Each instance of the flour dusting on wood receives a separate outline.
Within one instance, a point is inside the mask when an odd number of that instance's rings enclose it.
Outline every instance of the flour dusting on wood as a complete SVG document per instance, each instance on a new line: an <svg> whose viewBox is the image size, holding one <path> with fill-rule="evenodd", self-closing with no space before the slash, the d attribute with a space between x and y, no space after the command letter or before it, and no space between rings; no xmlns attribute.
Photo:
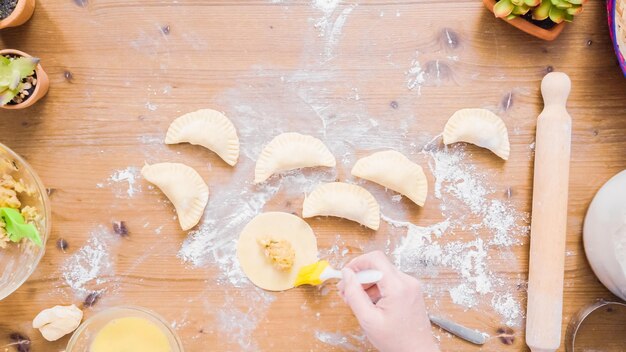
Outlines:
<svg viewBox="0 0 626 352"><path fill-rule="evenodd" d="M396 264L403 271L414 274L419 278L435 278L441 273L457 273L457 282L449 287L442 287L442 283L435 288L427 286L427 294L437 300L448 294L452 302L468 309L476 307L482 302L489 302L493 311L500 315L502 323L512 326L520 326L523 316L520 304L509 291L505 278L494 270L492 262L501 258L492 258L492 252L510 251L509 247L521 244L528 234L528 214L516 210L512 204L493 198L495 192L489 184L488 176L467 161L467 155L462 146L448 147L437 146L430 142L422 152L429 157L429 167L435 178L434 195L440 202L440 210L445 220L426 226L421 226L382 215L383 220L396 228L406 228L406 235L392 252ZM513 261L507 265L516 265Z"/></svg>
<svg viewBox="0 0 626 352"><path fill-rule="evenodd" d="M130 166L127 168L116 170L106 179L106 186L111 187L116 197L121 198L133 198L137 193L141 191L141 185L137 182L140 178L140 170L138 167ZM105 187L105 183L98 183L96 187L101 188Z"/></svg>
<svg viewBox="0 0 626 352"><path fill-rule="evenodd" d="M315 331L315 338L321 342L333 346L338 347L345 351L363 351L366 347L366 343L365 345L366 338L364 335L350 334L343 334L339 332L319 331Z"/></svg>
<svg viewBox="0 0 626 352"><path fill-rule="evenodd" d="M217 312L218 331L223 336L231 343L238 345L238 350L251 352L260 350L252 335L267 312L271 304L275 300L275 296L260 289L242 291L242 297L235 297L227 294L223 305Z"/></svg>
<svg viewBox="0 0 626 352"><path fill-rule="evenodd" d="M90 233L90 237L86 244L65 260L62 269L61 275L66 285L70 287L75 295L84 295L90 292L102 290L106 289L110 278L115 274L115 267L110 252L110 234L104 226L99 226Z"/></svg>
<svg viewBox="0 0 626 352"><path fill-rule="evenodd" d="M414 90L416 87L418 94L420 94L422 85L425 83L425 73L423 69L419 60L419 53L420 52L416 51L415 56L411 63L410 67L406 73L407 87L410 90Z"/></svg>

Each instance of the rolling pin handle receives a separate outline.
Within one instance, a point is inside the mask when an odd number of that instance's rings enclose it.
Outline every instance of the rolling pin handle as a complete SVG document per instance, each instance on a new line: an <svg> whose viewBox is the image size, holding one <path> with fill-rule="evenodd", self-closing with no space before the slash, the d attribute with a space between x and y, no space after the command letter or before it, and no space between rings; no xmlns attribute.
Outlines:
<svg viewBox="0 0 626 352"><path fill-rule="evenodd" d="M541 83L541 90L545 106L554 105L562 106L564 109L571 90L571 81L567 74L560 72L551 72L544 77Z"/></svg>

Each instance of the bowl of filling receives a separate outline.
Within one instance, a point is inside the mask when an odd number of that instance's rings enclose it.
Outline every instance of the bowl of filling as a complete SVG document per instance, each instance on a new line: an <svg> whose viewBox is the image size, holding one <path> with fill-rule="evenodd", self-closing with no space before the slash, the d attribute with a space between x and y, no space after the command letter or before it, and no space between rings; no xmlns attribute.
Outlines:
<svg viewBox="0 0 626 352"><path fill-rule="evenodd" d="M155 313L140 307L124 306L108 308L96 314L83 322L74 333L67 345L66 352L95 352L126 351L173 352L183 352L183 347L181 342L166 320Z"/></svg>
<svg viewBox="0 0 626 352"><path fill-rule="evenodd" d="M0 301L16 290L29 278L35 270L45 252L45 245L50 233L51 223L51 212L50 205L46 190L40 179L29 164L12 150L0 143L0 269L2 273L0 277Z"/></svg>

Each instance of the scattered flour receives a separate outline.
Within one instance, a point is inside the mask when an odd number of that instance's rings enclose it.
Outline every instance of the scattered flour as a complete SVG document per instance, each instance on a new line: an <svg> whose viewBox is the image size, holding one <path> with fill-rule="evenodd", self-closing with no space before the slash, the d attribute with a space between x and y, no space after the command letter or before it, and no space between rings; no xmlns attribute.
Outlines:
<svg viewBox="0 0 626 352"><path fill-rule="evenodd" d="M328 260L331 265L336 268L341 268L347 263L348 259L346 255L351 252L346 243L339 234L336 234L333 242L331 246L327 248L320 248L319 253L319 257Z"/></svg>
<svg viewBox="0 0 626 352"><path fill-rule="evenodd" d="M312 5L313 7L322 11L326 14L332 14L338 6L340 2L340 0L313 0Z"/></svg>
<svg viewBox="0 0 626 352"><path fill-rule="evenodd" d="M129 43L130 47L142 54L151 57L169 57L169 47L166 45L167 41L167 36L164 36L161 31L146 31L142 29ZM129 37L133 35L128 32Z"/></svg>
<svg viewBox="0 0 626 352"><path fill-rule="evenodd" d="M486 174L478 170L475 165L465 162L466 154L462 146L444 147L440 150L428 144L422 153L429 157L429 167L435 177L434 194L437 199L441 200L440 209L445 217L456 219L458 223L463 222L462 227L471 229L478 236L480 229L486 229L491 236L488 241L490 245L508 246L521 244L524 237L529 232L528 219L529 214L517 211L512 203L507 200L491 199L496 191L490 185Z"/></svg>
<svg viewBox="0 0 626 352"><path fill-rule="evenodd" d="M140 143L150 145L159 145L159 146L163 145L164 141L163 135L151 135L145 134L143 135L142 135L137 138Z"/></svg>
<svg viewBox="0 0 626 352"><path fill-rule="evenodd" d="M407 85L408 90L413 90L417 87L418 94L421 93L421 88L425 81L425 73L421 66L419 59L419 53L420 52L416 51L415 57L412 61L409 69L406 73Z"/></svg>
<svg viewBox="0 0 626 352"><path fill-rule="evenodd" d="M107 238L110 234L104 226L100 226L90 233L90 238L86 244L77 251L65 261L62 267L62 277L66 284L77 294L83 295L89 292L106 289L105 285L108 281L107 276L114 276L114 265L110 255Z"/></svg>
<svg viewBox="0 0 626 352"><path fill-rule="evenodd" d="M339 41L342 34L343 28L349 15L350 15L356 6L355 5L348 7L344 8L340 14L335 20L330 29L330 34L328 37L325 47L325 54L327 60L333 57L334 51ZM357 95L357 101L358 99L358 93Z"/></svg>
<svg viewBox="0 0 626 352"><path fill-rule="evenodd" d="M363 335L348 334L344 334L337 332L315 331L315 337L320 341L326 344L333 346L338 347L345 351L362 351L366 349L366 337Z"/></svg>
<svg viewBox="0 0 626 352"><path fill-rule="evenodd" d="M116 197L121 198L127 197L128 198L133 198L137 193L141 191L141 185L136 183L140 176L140 169L134 166L130 166L126 168L114 171L107 180L107 185L114 187L114 190ZM100 188L104 187L104 184L100 183L96 185Z"/></svg>
<svg viewBox="0 0 626 352"><path fill-rule="evenodd" d="M493 237L490 242L492 244L502 246L508 246L517 244L521 244L521 238L518 236L511 236L511 234L518 234L528 231L528 225L519 225L520 220L526 220L528 216L515 213L512 209L511 206L499 200L491 200L487 208L484 212L483 225L492 231Z"/></svg>
<svg viewBox="0 0 626 352"><path fill-rule="evenodd" d="M150 111L155 111L159 108L158 107L157 105L149 101L145 103L145 105L146 109Z"/></svg>
<svg viewBox="0 0 626 352"><path fill-rule="evenodd" d="M222 307L217 311L218 331L231 343L237 344L240 351L260 351L259 347L253 339L252 334L267 312L271 304L275 300L275 296L260 289L255 289L251 291L242 291L243 297L236 300L231 295L226 295L225 301ZM246 304L242 307L238 307L238 302L240 305L242 301Z"/></svg>
<svg viewBox="0 0 626 352"><path fill-rule="evenodd" d="M512 294L507 292L508 293L501 294L497 293L492 296L491 304L496 311L498 313L502 316L506 324L510 326L515 326L519 325L519 321L523 315L523 311L520 303L514 298Z"/></svg>
<svg viewBox="0 0 626 352"><path fill-rule="evenodd" d="M519 303L511 293L504 293L510 288L505 286L505 280L490 270L490 249L502 251L511 246L521 244L528 232L528 214L519 211L506 201L491 198L495 191L489 186L487 177L465 161L466 156L463 147L434 147L428 142L422 153L429 158L429 166L435 178L435 197L441 201L440 208L445 220L425 227L402 221L395 220L383 214L382 219L394 227L407 229L406 235L391 252L397 266L402 270L420 277L436 277L441 273L455 273L458 277L457 283L443 291L441 287L436 288L437 292L426 292L431 296L447 292L453 303L460 305L467 309L476 307L482 302L489 302L495 312L501 316L503 323L512 326L520 326L523 315Z"/></svg>

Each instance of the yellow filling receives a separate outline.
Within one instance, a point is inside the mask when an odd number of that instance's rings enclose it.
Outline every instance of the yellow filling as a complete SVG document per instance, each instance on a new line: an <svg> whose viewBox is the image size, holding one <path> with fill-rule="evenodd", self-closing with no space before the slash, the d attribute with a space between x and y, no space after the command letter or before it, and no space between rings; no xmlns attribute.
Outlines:
<svg viewBox="0 0 626 352"><path fill-rule="evenodd" d="M291 269L294 263L295 257L295 252L290 243L285 240L278 240L267 237L265 238L261 238L257 240L259 245L263 247L265 255L274 266L276 268L282 271L287 271Z"/></svg>
<svg viewBox="0 0 626 352"><path fill-rule="evenodd" d="M18 181L13 178L10 174L4 173L0 178L0 207L5 208L11 208L19 210L24 218L26 223L33 223L40 220L41 216L35 207L27 206L21 206L23 205L18 196L25 194L30 196L34 194L35 190L25 185L24 181L21 179ZM0 220L0 248L6 248L8 242L10 242L9 236L6 230L6 224ZM12 163L4 159L0 159L0 171L7 172L15 171L17 170Z"/></svg>
<svg viewBox="0 0 626 352"><path fill-rule="evenodd" d="M0 221L0 248L4 248L3 249L7 247L7 245L10 241L8 234L5 228L6 224L2 221Z"/></svg>
<svg viewBox="0 0 626 352"><path fill-rule="evenodd" d="M106 325L98 332L90 347L89 352L171 352L170 344L167 337L158 326L146 319L135 317L127 317L113 320Z"/></svg>
<svg viewBox="0 0 626 352"><path fill-rule="evenodd" d="M21 205L21 203L17 197L17 194L15 190L11 189L5 188L0 185L0 207L6 207L10 208L19 209Z"/></svg>

